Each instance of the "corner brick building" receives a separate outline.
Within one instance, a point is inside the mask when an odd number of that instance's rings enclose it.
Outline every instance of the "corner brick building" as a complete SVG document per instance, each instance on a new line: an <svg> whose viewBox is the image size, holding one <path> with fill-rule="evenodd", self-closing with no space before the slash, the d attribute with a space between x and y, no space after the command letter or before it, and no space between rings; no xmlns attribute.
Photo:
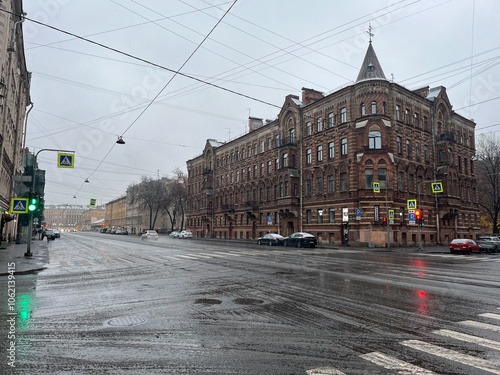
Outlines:
<svg viewBox="0 0 500 375"><path fill-rule="evenodd" d="M272 121L250 117L248 134L226 143L208 139L201 155L188 161L188 227L199 237L254 239L270 231L279 233L285 236L297 231L305 231L317 236L320 243L342 243L386 246L389 239L391 245L416 245L419 233L423 244L448 243L454 237L473 238L479 229L479 214L474 163L475 146L474 135L475 123L453 112L445 87L409 89L387 80L370 41L356 83L329 94L302 88L302 97L288 95L276 119ZM417 226L412 220L412 200L423 211L424 226ZM431 182L441 182L444 192L435 194L431 191ZM373 182L378 182L380 192L374 192Z"/></svg>

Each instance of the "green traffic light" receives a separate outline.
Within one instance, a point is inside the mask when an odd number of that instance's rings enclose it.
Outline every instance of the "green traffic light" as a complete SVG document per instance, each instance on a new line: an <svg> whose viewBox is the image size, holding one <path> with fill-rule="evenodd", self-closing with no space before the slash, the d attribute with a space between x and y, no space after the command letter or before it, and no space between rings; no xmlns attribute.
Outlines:
<svg viewBox="0 0 500 375"><path fill-rule="evenodd" d="M29 202L28 209L30 211L34 211L38 209L39 202L38 198L34 197L32 197Z"/></svg>

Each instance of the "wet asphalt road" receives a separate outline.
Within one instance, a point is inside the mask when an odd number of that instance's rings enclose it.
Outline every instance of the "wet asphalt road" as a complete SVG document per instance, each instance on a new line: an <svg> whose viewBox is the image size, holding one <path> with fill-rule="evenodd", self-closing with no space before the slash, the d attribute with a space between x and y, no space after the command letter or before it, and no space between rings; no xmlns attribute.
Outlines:
<svg viewBox="0 0 500 375"><path fill-rule="evenodd" d="M461 255L361 251L351 250L285 248L161 238L157 241L142 241L138 236L117 236L95 233L74 233L50 243L50 266L39 275L17 275L16 372L12 372L3 353L0 368L2 374L300 374L500 374L500 254ZM5 353L8 343L5 333L0 341L0 349ZM8 322L4 318L0 324L2 332L9 332ZM5 302L0 308L5 318L7 307Z"/></svg>

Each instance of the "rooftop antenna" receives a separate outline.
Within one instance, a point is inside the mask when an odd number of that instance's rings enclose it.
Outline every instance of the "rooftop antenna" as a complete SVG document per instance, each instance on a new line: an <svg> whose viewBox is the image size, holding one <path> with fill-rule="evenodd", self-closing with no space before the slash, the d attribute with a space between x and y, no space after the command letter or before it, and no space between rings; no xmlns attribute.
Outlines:
<svg viewBox="0 0 500 375"><path fill-rule="evenodd" d="M369 25L367 33L369 36L369 40L370 44L372 41L372 37L375 35L372 33L372 29L371 24L370 22Z"/></svg>

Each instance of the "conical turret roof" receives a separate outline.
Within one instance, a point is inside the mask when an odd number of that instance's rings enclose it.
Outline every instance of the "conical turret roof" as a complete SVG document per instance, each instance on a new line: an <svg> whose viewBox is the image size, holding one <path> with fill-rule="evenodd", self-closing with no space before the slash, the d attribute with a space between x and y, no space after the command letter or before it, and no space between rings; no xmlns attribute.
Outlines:
<svg viewBox="0 0 500 375"><path fill-rule="evenodd" d="M373 47L371 41L370 42L367 51L357 78L356 83L362 80L373 79L386 79L385 75L379 62Z"/></svg>

